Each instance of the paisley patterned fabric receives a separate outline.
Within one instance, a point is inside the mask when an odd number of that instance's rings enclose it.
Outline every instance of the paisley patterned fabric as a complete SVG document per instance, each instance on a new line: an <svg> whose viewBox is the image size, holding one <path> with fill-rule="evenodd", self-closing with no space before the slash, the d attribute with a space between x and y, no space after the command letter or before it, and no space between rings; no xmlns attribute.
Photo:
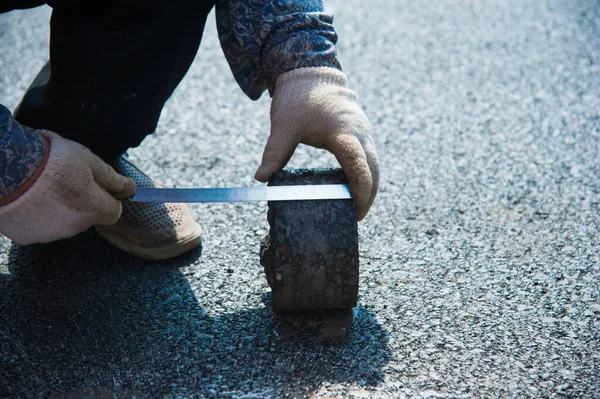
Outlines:
<svg viewBox="0 0 600 399"><path fill-rule="evenodd" d="M332 25L333 19L332 13L323 0L216 0L216 14L218 33L222 48L237 82L243 91L252 99L257 100L265 90L273 91L276 78L283 73L298 68L322 66L342 69L336 58L337 33ZM37 168L44 154L45 146L44 140L38 135L23 128L13 119L9 110L0 105L0 199L4 198L27 180ZM38 5L42 1L13 0L11 9Z"/></svg>
<svg viewBox="0 0 600 399"><path fill-rule="evenodd" d="M45 143L43 138L29 129L23 127L13 119L9 110L0 104L0 200L7 196L24 183L33 173L39 165L45 153Z"/></svg>
<svg viewBox="0 0 600 399"><path fill-rule="evenodd" d="M303 67L325 66L342 69L336 58L335 45L337 41L337 34L332 25L333 15L323 0L218 0L216 6L216 15L219 37L223 50L238 83L244 92L252 99L258 99L266 89L272 91L277 77L284 72Z"/></svg>

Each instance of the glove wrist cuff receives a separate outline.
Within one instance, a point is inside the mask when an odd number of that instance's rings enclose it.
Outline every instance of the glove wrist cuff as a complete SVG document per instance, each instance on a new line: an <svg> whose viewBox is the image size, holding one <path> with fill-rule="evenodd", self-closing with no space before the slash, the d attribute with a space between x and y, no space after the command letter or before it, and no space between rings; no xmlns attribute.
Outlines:
<svg viewBox="0 0 600 399"><path fill-rule="evenodd" d="M43 130L38 131L43 138L46 145L46 152L38 168L27 182L28 188L21 190L25 185L22 186L17 190L20 191L19 195L13 197L11 201L0 207L0 219L9 215L24 213L22 207L27 207L33 198L42 197L47 196L52 189L55 182L56 171L62 168L62 162L61 158L65 158L65 150L64 139L51 131ZM2 224L2 220L0 220L0 225Z"/></svg>
<svg viewBox="0 0 600 399"><path fill-rule="evenodd" d="M329 67L304 67L286 72L280 75L276 81L274 97L281 94L282 92L290 90L299 93L305 92L313 89L319 86L330 86L347 87L348 82L347 77L344 73L337 69Z"/></svg>

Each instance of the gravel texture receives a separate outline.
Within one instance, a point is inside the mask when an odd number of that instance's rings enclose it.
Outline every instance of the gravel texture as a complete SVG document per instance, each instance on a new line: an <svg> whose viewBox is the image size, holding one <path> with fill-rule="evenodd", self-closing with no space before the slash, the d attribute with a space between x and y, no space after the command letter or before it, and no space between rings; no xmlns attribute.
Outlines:
<svg viewBox="0 0 600 399"><path fill-rule="evenodd" d="M135 259L114 250L88 232L72 239L44 246L20 247L0 238L0 397L261 397L528 398L600 398L600 155L600 4L597 0L479 1L439 0L426 1L382 0L375 3L336 0L340 59L370 118L382 163L381 191L369 216L359 226L361 270L359 300L346 341L329 346L283 336L272 310L269 289L258 259L260 240L267 231L266 204L194 205L192 209L205 228L204 249L178 259L157 264ZM251 185L268 132L268 95L256 103L247 100L236 86L220 50L212 17L204 43L191 70L165 109L157 132L131 153L138 166L166 185L219 187ZM49 8L0 15L0 101L13 109L47 56ZM335 159L322 151L301 147L291 161L290 167L336 167Z"/></svg>

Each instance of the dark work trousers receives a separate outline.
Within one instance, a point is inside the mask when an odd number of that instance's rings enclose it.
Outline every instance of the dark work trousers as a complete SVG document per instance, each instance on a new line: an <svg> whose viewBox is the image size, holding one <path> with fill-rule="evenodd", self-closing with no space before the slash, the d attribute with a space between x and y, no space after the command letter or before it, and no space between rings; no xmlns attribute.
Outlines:
<svg viewBox="0 0 600 399"><path fill-rule="evenodd" d="M216 0L153 0L121 2L114 1L55 2L51 18L50 59L35 79L15 112L15 117L19 122L34 128L50 130L86 146L107 162L113 162L125 151L140 144L144 138L155 130L162 108L191 65L200 43L206 19Z"/></svg>

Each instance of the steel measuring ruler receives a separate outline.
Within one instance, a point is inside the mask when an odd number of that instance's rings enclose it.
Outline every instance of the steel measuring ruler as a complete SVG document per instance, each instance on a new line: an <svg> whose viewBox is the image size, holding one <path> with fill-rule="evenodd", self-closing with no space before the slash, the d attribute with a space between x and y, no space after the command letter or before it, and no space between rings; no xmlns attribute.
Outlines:
<svg viewBox="0 0 600 399"><path fill-rule="evenodd" d="M330 185L301 185L227 188L168 188L138 187L134 195L130 200L136 202L179 203L237 202L280 201L303 200L352 199L348 184L332 184Z"/></svg>

